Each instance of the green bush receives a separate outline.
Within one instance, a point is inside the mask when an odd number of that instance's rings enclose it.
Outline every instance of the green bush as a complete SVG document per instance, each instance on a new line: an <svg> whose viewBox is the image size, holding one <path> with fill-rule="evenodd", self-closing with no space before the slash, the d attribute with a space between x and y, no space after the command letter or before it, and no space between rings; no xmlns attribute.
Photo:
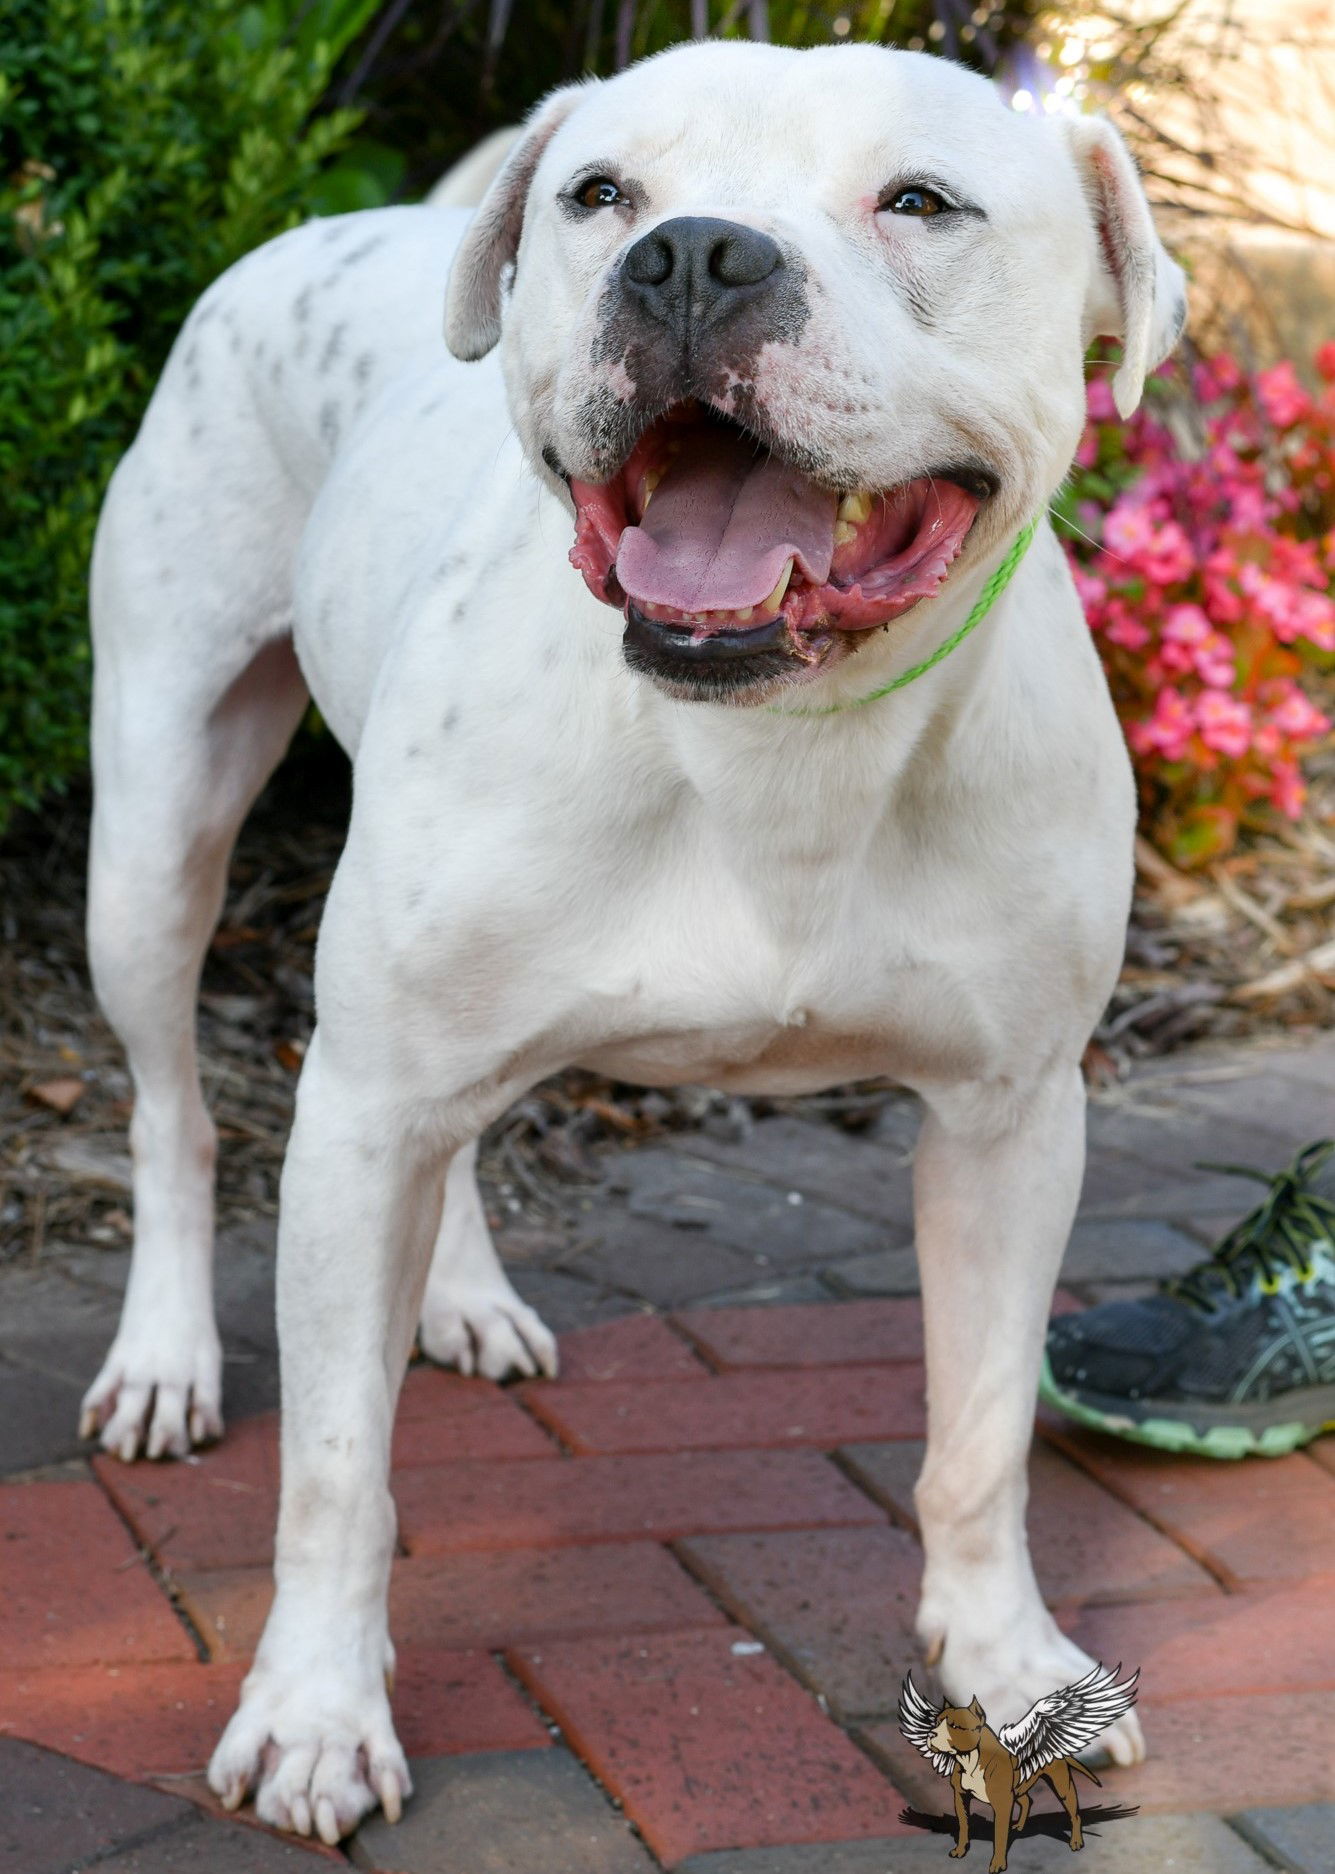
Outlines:
<svg viewBox="0 0 1335 1874"><path fill-rule="evenodd" d="M201 290L236 257L312 212L318 186L360 120L352 110L312 118L338 55L375 9L373 0L306 0L239 8L225 0L8 0L0 46L0 826L16 805L31 805L85 764L89 662L86 627L87 566L98 506L111 470L134 431L178 325Z"/></svg>

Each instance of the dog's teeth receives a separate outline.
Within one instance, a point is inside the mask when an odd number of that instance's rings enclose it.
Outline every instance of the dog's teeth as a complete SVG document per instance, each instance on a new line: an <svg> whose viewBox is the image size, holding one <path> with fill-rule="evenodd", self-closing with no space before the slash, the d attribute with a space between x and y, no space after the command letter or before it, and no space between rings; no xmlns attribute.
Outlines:
<svg viewBox="0 0 1335 1874"><path fill-rule="evenodd" d="M851 543L857 537L857 527L841 519L836 525L834 532L834 542L836 547Z"/></svg>
<svg viewBox="0 0 1335 1874"><path fill-rule="evenodd" d="M872 508L872 496L864 490L843 497L838 507L838 520L856 527L864 523L870 516Z"/></svg>
<svg viewBox="0 0 1335 1874"><path fill-rule="evenodd" d="M738 623L745 624L750 622L754 615L754 607L747 607L738 610L733 614Z"/></svg>
<svg viewBox="0 0 1335 1874"><path fill-rule="evenodd" d="M655 490L662 478L663 471L660 469L647 472L643 481L641 500L641 515L646 511Z"/></svg>
<svg viewBox="0 0 1335 1874"><path fill-rule="evenodd" d="M770 616L776 615L779 609L793 572L794 560L789 557L774 588L758 609L763 613Z"/></svg>

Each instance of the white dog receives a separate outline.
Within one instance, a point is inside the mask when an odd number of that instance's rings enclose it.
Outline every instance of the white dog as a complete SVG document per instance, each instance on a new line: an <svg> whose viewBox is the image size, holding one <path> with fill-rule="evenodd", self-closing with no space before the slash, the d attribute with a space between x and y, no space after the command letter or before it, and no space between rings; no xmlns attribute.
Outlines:
<svg viewBox="0 0 1335 1874"><path fill-rule="evenodd" d="M551 1369L552 1341L497 1266L473 1180L476 1135L532 1083L573 1061L635 1081L787 1094L881 1073L917 1090L927 1108L915 1173L931 1427L918 1501L926 1558L919 1633L948 1693L1007 1718L1088 1667L1042 1607L1024 1537L1026 1459L1048 1303L1082 1181L1082 1048L1116 978L1130 891L1133 793L1122 739L1062 554L1044 518L1083 428L1085 347L1096 333L1121 337L1116 400L1127 413L1182 326L1181 275L1159 246L1131 160L1106 122L1016 116L985 81L941 60L861 45L809 51L706 42L552 95L536 110L474 216L437 208L383 210L300 227L234 267L192 313L108 499L95 557L96 700L90 951L101 1001L128 1048L135 1082L136 1249L122 1325L85 1416L119 1455L176 1453L219 1431L219 1350L210 1303L212 1129L196 1085L192 1006L236 828L312 696L355 764L355 806L318 946L317 1014L283 1178L278 1287L284 1402L276 1603L210 1780L230 1806L254 1789L262 1818L334 1841L379 1801L394 1818L410 1785L386 1700L390 1423L416 1324L440 1359L478 1345L482 1371ZM1120 1762L1143 1750L1132 1715L1107 1737Z"/></svg>

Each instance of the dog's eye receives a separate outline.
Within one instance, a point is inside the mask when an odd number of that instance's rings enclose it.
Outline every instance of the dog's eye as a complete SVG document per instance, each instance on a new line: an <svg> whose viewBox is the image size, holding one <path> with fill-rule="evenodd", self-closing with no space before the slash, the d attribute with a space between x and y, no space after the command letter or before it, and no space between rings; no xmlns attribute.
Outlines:
<svg viewBox="0 0 1335 1874"><path fill-rule="evenodd" d="M948 211L950 206L940 194L924 186L912 186L900 190L883 205L892 213L918 218L933 216Z"/></svg>
<svg viewBox="0 0 1335 1874"><path fill-rule="evenodd" d="M616 182L606 176L596 176L580 182L572 192L572 199L585 209L596 209L606 207L630 206L629 199Z"/></svg>

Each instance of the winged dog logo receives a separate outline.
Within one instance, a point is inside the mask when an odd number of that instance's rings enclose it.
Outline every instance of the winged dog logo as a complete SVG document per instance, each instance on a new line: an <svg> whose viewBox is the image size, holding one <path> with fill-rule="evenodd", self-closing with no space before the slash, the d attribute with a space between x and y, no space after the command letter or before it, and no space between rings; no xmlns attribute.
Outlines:
<svg viewBox="0 0 1335 1874"><path fill-rule="evenodd" d="M899 1701L899 1725L905 1736L952 1788L958 1832L951 1858L964 1857L969 1845L969 1802L972 1797L990 1805L994 1816L994 1849L988 1874L1003 1874L1012 1832L1022 1832L1028 1820L1032 1790L1040 1779L1047 1779L1070 1819L1070 1848L1078 1851L1084 1843L1074 1776L1081 1775L1098 1785L1100 1779L1074 1756L1135 1703L1138 1671L1119 1681L1120 1666L1110 1670L1099 1664L1084 1677L1042 1698L1018 1721L992 1729L976 1696L968 1706L930 1705L908 1674Z"/></svg>

